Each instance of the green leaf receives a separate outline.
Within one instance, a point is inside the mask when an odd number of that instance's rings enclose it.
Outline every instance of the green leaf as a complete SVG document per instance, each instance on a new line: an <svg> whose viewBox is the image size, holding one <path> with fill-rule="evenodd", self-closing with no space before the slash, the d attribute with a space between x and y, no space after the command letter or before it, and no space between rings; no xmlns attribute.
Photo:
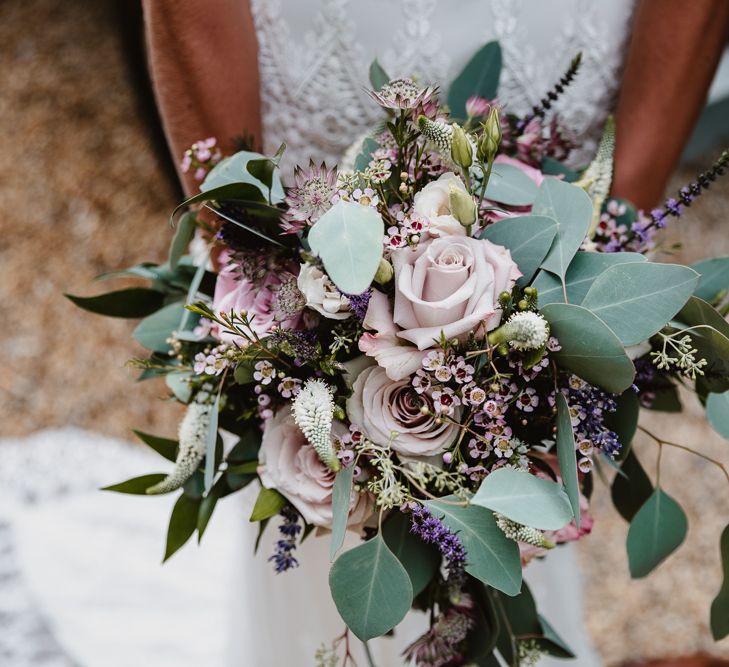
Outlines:
<svg viewBox="0 0 729 667"><path fill-rule="evenodd" d="M171 349L167 340L179 327L180 321L185 311L184 306L180 301L166 306L145 318L133 331L133 337L146 349L159 352L167 352Z"/></svg>
<svg viewBox="0 0 729 667"><path fill-rule="evenodd" d="M517 543L506 537L496 524L492 511L473 503L466 506L452 503L458 500L454 495L443 499L424 502L428 509L445 523L448 528L457 533L462 542L467 553L466 564L466 572L477 579L509 595L517 595L521 588L522 576L521 562Z"/></svg>
<svg viewBox="0 0 729 667"><path fill-rule="evenodd" d="M369 68L369 79L373 89L378 91L391 80L376 58L371 64Z"/></svg>
<svg viewBox="0 0 729 667"><path fill-rule="evenodd" d="M676 316L676 319L691 326L707 325L715 329L724 336L729 337L729 323L714 307L704 300L696 296L691 296L684 306Z"/></svg>
<svg viewBox="0 0 729 667"><path fill-rule="evenodd" d="M310 230L308 240L313 252L322 259L326 272L335 284L342 292L350 294L361 294L369 287L376 273L383 251L384 224L380 215L372 208L352 202L339 201L319 219Z"/></svg>
<svg viewBox="0 0 729 667"><path fill-rule="evenodd" d="M631 522L638 511L653 493L653 487L651 482L640 463L634 451L632 449L626 456L619 470L624 474L616 474L611 487L611 495L614 506L626 521Z"/></svg>
<svg viewBox="0 0 729 667"><path fill-rule="evenodd" d="M569 182L573 182L579 179L579 172L569 168L562 162L550 157L545 157L542 159L541 170L544 175L555 176L562 176L564 181Z"/></svg>
<svg viewBox="0 0 729 667"><path fill-rule="evenodd" d="M654 397L646 407L647 409L672 413L682 412L683 408L678 393L677 387L670 383L662 386L650 389Z"/></svg>
<svg viewBox="0 0 729 667"><path fill-rule="evenodd" d="M683 307L691 295L698 281L696 272L685 266L644 262L613 265L596 278L581 304L599 317L618 337L625 346L634 345L646 340L666 325Z"/></svg>
<svg viewBox="0 0 729 667"><path fill-rule="evenodd" d="M697 359L704 358L708 363L702 369L705 373L697 379L697 392L700 386L705 392L723 393L729 389L729 338L713 327L708 325L699 325L699 328L689 330L685 333L691 337L691 343L698 352Z"/></svg>
<svg viewBox="0 0 729 667"><path fill-rule="evenodd" d="M574 435L567 400L563 393L557 392L557 428L556 445L562 483L569 499L576 525L579 529L580 523L580 495L578 478Z"/></svg>
<svg viewBox="0 0 729 667"><path fill-rule="evenodd" d="M133 478L120 483L104 487L100 490L137 495L146 495L146 490L150 487L156 484L166 477L166 474L157 473L153 474L149 474Z"/></svg>
<svg viewBox="0 0 729 667"><path fill-rule="evenodd" d="M227 467L226 471L235 474L255 474L260 464L257 460L253 460L242 464Z"/></svg>
<svg viewBox="0 0 729 667"><path fill-rule="evenodd" d="M164 301L164 293L148 288L134 287L119 290L91 297L84 297L67 294L63 294L77 306L85 310L98 314L111 317L128 318L143 318L160 309Z"/></svg>
<svg viewBox="0 0 729 667"><path fill-rule="evenodd" d="M170 461L174 462L176 458L178 446L178 442L174 440L153 435L137 430L133 430L134 434L142 441L163 457Z"/></svg>
<svg viewBox="0 0 729 667"><path fill-rule="evenodd" d="M485 239L509 249L512 258L517 265L523 276L517 281L519 285L525 285L530 282L549 249L556 234L557 228L556 222L552 218L533 216L519 216L501 220L489 226L481 233L480 238Z"/></svg>
<svg viewBox="0 0 729 667"><path fill-rule="evenodd" d="M711 604L711 619L710 623L713 637L717 642L729 635L729 526L727 526L722 533L720 540L720 552L724 577L722 586L718 594Z"/></svg>
<svg viewBox="0 0 729 667"><path fill-rule="evenodd" d="M621 393L633 384L635 370L620 341L610 328L597 316L582 306L553 303L542 308L541 312L549 322L552 334L557 338L561 346L561 350L551 354L560 366L571 371L586 381L601 387L612 393Z"/></svg>
<svg viewBox="0 0 729 667"><path fill-rule="evenodd" d="M363 141L361 150L355 160L354 167L355 171L364 171L368 166L372 158L372 153L377 149L379 145L377 141L371 137L367 137Z"/></svg>
<svg viewBox="0 0 729 667"><path fill-rule="evenodd" d="M329 584L333 599L341 617L356 636L363 641L385 634L397 625L409 611L413 595L409 576L406 570L387 546L380 534L372 539L342 554L332 566L329 576Z"/></svg>
<svg viewBox="0 0 729 667"><path fill-rule="evenodd" d="M182 494L174 505L170 520L167 536L165 554L162 562L165 562L178 550L187 542L194 532L197 526L198 511L200 504L200 500L191 498L184 494Z"/></svg>
<svg viewBox="0 0 729 667"><path fill-rule="evenodd" d="M262 487L257 498L250 518L250 522L256 522L265 520L279 513L286 504L286 499L279 492L274 489L270 489Z"/></svg>
<svg viewBox="0 0 729 667"><path fill-rule="evenodd" d="M502 65L502 54L499 42L493 41L488 43L475 54L457 77L451 84L447 99L453 118L466 118L465 104L469 97L476 95L490 100L496 97Z"/></svg>
<svg viewBox="0 0 729 667"><path fill-rule="evenodd" d="M211 408L206 437L206 448L204 474L204 484L205 494L209 493L213 485L214 476L216 471L216 446L218 438L218 426L220 406L220 400L222 392L222 380L220 389L216 394L215 399Z"/></svg>
<svg viewBox="0 0 729 667"><path fill-rule="evenodd" d="M223 187L246 185L251 186L240 192L246 193L236 196L227 196L228 199L264 200L269 200L269 187L265 179L270 177L272 183L270 200L275 204L282 202L284 198L284 192L280 177L273 169L280 157L278 152L273 160L259 153L250 151L241 151L231 156L223 159L210 171L200 186L201 193L210 193ZM251 162L255 163L253 169L257 174L251 173L248 167ZM262 161L272 163L270 168L261 166ZM215 199L225 199L225 197L218 195ZM279 150L285 149L285 143Z"/></svg>
<svg viewBox="0 0 729 667"><path fill-rule="evenodd" d="M173 224L176 216L179 211L194 204L210 201L228 201L233 200L247 202L251 202L262 205L266 204L266 199L263 194L261 188L250 183L242 182L229 182L219 186L206 189L195 195L188 198L182 202L175 208L170 216L170 223ZM253 178L245 171L245 175L250 179Z"/></svg>
<svg viewBox="0 0 729 667"><path fill-rule="evenodd" d="M165 374L165 383L177 400L184 404L188 404L192 396L192 388L189 381L193 374L191 371L176 371Z"/></svg>
<svg viewBox="0 0 729 667"><path fill-rule="evenodd" d="M568 659L576 657L572 650L542 615L538 616L542 629L543 637L537 640L537 644L546 652L550 655L560 658Z"/></svg>
<svg viewBox="0 0 729 667"><path fill-rule="evenodd" d="M242 385L248 384L254 382L254 367L252 362L244 361L236 365L233 376L236 383Z"/></svg>
<svg viewBox="0 0 729 667"><path fill-rule="evenodd" d="M698 297L706 301L712 301L721 293L729 288L729 256L706 259L692 264L690 267L700 274L700 279L694 293Z"/></svg>
<svg viewBox="0 0 729 667"><path fill-rule="evenodd" d="M433 546L425 543L410 531L410 521L407 515L401 512L394 510L383 524L382 531L383 538L389 548L405 568L410 578L414 597L422 592L430 581L440 565L440 556Z"/></svg>
<svg viewBox="0 0 729 667"><path fill-rule="evenodd" d="M196 226L196 218L194 212L189 211L180 217L177 227L169 248L168 261L169 267L173 270L176 268L194 234Z"/></svg>
<svg viewBox="0 0 729 667"><path fill-rule="evenodd" d="M612 413L606 413L604 416L605 425L617 434L621 448L617 457L620 461L625 458L630 450L631 444L637 429L640 407L640 403L637 393L630 388L621 394L621 395L615 398L616 404L616 410Z"/></svg>
<svg viewBox="0 0 729 667"><path fill-rule="evenodd" d="M567 302L573 304L581 304L595 278L611 266L630 262L645 262L645 257L638 253L601 253L582 251L578 251L570 263L565 276L565 283L567 294ZM538 290L539 305L543 306L552 303L564 303L564 291L560 279L547 271L539 271L532 285Z"/></svg>
<svg viewBox="0 0 729 667"><path fill-rule="evenodd" d="M527 206L532 204L537 196L538 188L532 179L520 169L510 164L495 163L493 167L487 186L485 194L486 199L510 206Z"/></svg>
<svg viewBox="0 0 729 667"><path fill-rule="evenodd" d="M559 277L564 281L568 267L587 234L592 219L592 203L588 195L579 187L548 177L541 184L532 208L532 214L550 217L558 222L558 231L553 243L541 266Z"/></svg>
<svg viewBox="0 0 729 667"><path fill-rule="evenodd" d="M332 493L332 510L333 514L332 525L332 532L330 546L330 561L333 561L337 553L342 546L345 538L348 518L349 514L353 484L353 476L354 466L349 466L342 469L336 474Z"/></svg>
<svg viewBox="0 0 729 667"><path fill-rule="evenodd" d="M196 526L198 534L198 543L200 543L211 518L218 501L222 494L227 488L227 484L225 478L220 478L216 483L208 494L202 498L199 507Z"/></svg>
<svg viewBox="0 0 729 667"><path fill-rule="evenodd" d="M716 431L725 438L729 439L729 391L721 393L710 393L707 398L706 405L706 413L709 421Z"/></svg>
<svg viewBox="0 0 729 667"><path fill-rule="evenodd" d="M489 474L483 481L471 502L499 513L516 522L543 530L557 530L569 523L573 516L570 501L560 485L550 480L541 478L526 472L505 468L501 468Z"/></svg>
<svg viewBox="0 0 729 667"><path fill-rule="evenodd" d="M685 538L687 530L687 517L677 502L657 486L652 494L632 519L627 538L627 547L630 571L633 578L640 578L647 575L674 551L678 548Z"/></svg>
<svg viewBox="0 0 729 667"><path fill-rule="evenodd" d="M524 582L520 592L517 596L511 597L500 596L500 601L504 612L509 622L510 630L512 636L517 637L527 635L535 636L541 634L541 626L538 615L535 601L527 583Z"/></svg>
<svg viewBox="0 0 729 667"><path fill-rule="evenodd" d="M272 158L264 157L257 159L251 159L247 162L246 167L247 172L257 180L261 182L265 187L267 192L270 190L274 182L275 172L286 149L286 144L282 143L276 153Z"/></svg>

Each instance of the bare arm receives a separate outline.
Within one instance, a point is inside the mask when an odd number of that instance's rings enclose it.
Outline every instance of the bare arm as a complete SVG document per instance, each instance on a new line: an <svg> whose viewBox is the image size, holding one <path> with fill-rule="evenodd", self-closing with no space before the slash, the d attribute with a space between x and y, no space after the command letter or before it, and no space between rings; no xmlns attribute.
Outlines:
<svg viewBox="0 0 729 667"><path fill-rule="evenodd" d="M259 85L256 36L248 2L244 0L216 0L215 4L202 0L143 0L146 36L151 74L167 140L174 160L178 163L185 149L198 139L215 136L225 152L232 152L231 138L247 132L260 139L261 133ZM195 184L189 175L179 174L188 193L195 191Z"/></svg>
<svg viewBox="0 0 729 667"><path fill-rule="evenodd" d="M659 201L703 105L717 65L726 42L729 25L729 1L722 0L640 0L636 9L633 32L616 115L617 129L613 194L629 199L644 209L650 209Z"/></svg>

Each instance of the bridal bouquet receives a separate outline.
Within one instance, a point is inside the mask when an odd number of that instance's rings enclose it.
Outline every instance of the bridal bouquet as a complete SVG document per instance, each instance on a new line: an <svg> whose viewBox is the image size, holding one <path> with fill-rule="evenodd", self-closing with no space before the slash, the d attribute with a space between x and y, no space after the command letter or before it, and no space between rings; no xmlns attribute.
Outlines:
<svg viewBox="0 0 729 667"><path fill-rule="evenodd" d="M696 391L716 429L729 437L729 325L725 320L729 258L711 258L690 267L657 261L656 233L704 191L729 163L728 154L662 206L647 215L610 196L614 128L608 121L594 161L577 172L564 166L574 141L550 106L576 76L580 57L530 114L520 118L496 102L501 59L499 45L491 42L475 55L443 98L437 89L406 78L391 80L375 61L371 69L371 102L382 107L382 121L336 168L313 163L297 168L291 187L283 188L277 168L285 145L271 158L246 149L223 159L212 138L192 145L182 164L200 180L200 193L183 202L172 216L177 229L165 264L138 264L125 272L152 284L73 301L83 308L112 316L143 318L133 334L151 355L135 362L143 378L164 377L172 397L185 406L177 441L138 432L138 437L172 463L170 471L127 480L108 489L135 494L178 493L167 536L167 559L196 532L201 539L218 501L254 482L261 487L250 518L264 532L272 518L279 526L271 565L280 574L298 565L295 547L314 530L330 542L330 592L348 631L318 654L319 665L349 662L349 631L364 641L387 633L413 608L430 613L430 629L407 648L404 659L420 666L497 665L496 651L508 665L532 665L542 653L571 658L571 651L537 610L521 573L530 561L591 531L589 503L596 471L604 481L613 472L612 495L617 509L630 523L627 547L631 576L644 577L676 549L686 537L687 518L675 499L646 474L630 442L640 428L660 451L677 447L637 425L640 409L679 411L681 386ZM712 606L711 627L717 638L729 635L729 578ZM347 529L362 536L358 547L342 549ZM721 543L725 571L729 572L729 531Z"/></svg>

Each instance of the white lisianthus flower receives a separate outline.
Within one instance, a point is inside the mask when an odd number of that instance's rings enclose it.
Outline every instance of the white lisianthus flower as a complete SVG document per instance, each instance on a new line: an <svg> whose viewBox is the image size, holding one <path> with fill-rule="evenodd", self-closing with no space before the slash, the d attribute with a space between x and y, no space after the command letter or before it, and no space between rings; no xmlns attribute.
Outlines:
<svg viewBox="0 0 729 667"><path fill-rule="evenodd" d="M453 214L450 207L451 190L460 191L465 195L469 195L463 182L457 175L451 172L443 173L437 180L429 183L414 195L413 212L416 216L426 218L430 224L428 231L431 236L439 237L449 235L466 236L466 229Z"/></svg>
<svg viewBox="0 0 729 667"><path fill-rule="evenodd" d="M298 288L306 298L306 306L315 310L328 319L342 320L348 318L351 314L350 302L348 298L339 292L328 276L319 268L310 264L302 264L297 281Z"/></svg>

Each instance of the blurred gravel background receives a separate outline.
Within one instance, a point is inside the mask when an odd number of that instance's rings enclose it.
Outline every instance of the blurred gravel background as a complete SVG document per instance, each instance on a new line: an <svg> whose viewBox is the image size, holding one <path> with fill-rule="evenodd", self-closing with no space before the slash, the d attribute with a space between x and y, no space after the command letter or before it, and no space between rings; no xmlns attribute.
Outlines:
<svg viewBox="0 0 729 667"><path fill-rule="evenodd" d="M97 317L78 310L63 298L61 293L93 294L113 285L90 285L92 276L142 261L163 259L171 236L166 218L178 195L143 96L138 95L124 54L129 45L120 37L124 14L113 1L3 0L0 4L0 119L0 302L2 306L0 414L4 435L23 435L44 427L72 424L128 439L131 426L163 435L174 434L179 411L156 400L166 395L163 385L150 383L134 388L132 372L123 367L127 358L141 353L129 335L134 323ZM677 449L665 451L662 478L664 488L681 502L690 517L689 539L676 555L645 580L630 582L624 548L627 526L612 508L607 487L597 481L593 509L597 520L593 535L581 543L589 628L608 666L631 658L688 654L701 651L729 658L729 641L713 644L707 625L709 605L721 582L717 536L729 520L729 488L719 469ZM692 261L708 255L729 254L729 177L707 198L696 204L671 233L670 241L684 244L675 261ZM688 396L686 413L680 416L648 415L644 425L667 439L682 442L729 463L729 445L705 425L696 400ZM645 468L653 473L657 446L641 437L636 448ZM680 170L671 186L676 188L710 160Z"/></svg>

